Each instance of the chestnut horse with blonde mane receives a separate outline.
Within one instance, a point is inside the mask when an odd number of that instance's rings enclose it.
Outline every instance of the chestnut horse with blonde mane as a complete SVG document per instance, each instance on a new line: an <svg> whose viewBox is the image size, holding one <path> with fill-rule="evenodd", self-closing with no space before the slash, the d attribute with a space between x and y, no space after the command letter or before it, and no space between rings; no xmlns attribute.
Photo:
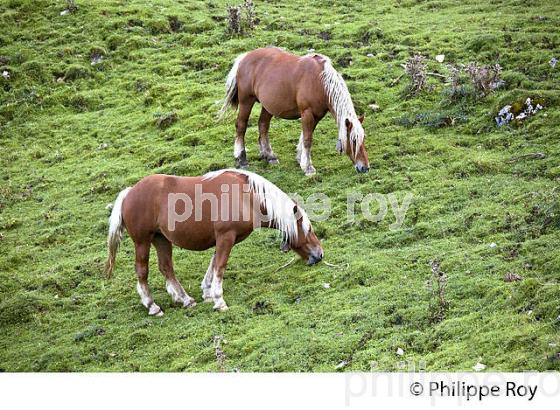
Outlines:
<svg viewBox="0 0 560 410"><path fill-rule="evenodd" d="M175 276L172 258L172 245L191 250L202 251L215 246L215 251L201 285L203 300L214 303L214 309L218 311L228 310L223 297L223 276L232 247L247 238L255 228L268 227L277 229L282 233L283 247L285 251L292 249L310 264L315 264L323 258L323 250L306 214L289 196L268 180L251 172L232 169L227 169L209 173L201 177L180 177L168 175L153 175L144 178L135 185L120 192L114 204L109 222L108 247L109 253L106 265L106 272L109 277L114 268L118 247L126 228L135 245L135 268L138 280L137 290L150 315L160 316L164 313L154 301L148 286L148 262L151 244L157 249L159 269L166 279L166 288L173 301L185 307L194 306L196 302L186 292Z"/></svg>
<svg viewBox="0 0 560 410"><path fill-rule="evenodd" d="M258 123L260 154L261 158L271 163L277 163L278 159L271 149L268 132L272 116L287 119L301 119L302 131L297 148L296 160L306 175L313 175L316 171L312 164L311 155L312 135L318 123L329 111L335 119L338 127L337 151L346 152L358 172L367 172L369 168L368 157L364 142L363 116L357 117L348 89L342 77L333 67L330 59L323 55L314 53L301 57L287 52L275 47L266 47L239 55L235 60L226 80L226 95L220 114L221 119L230 106L239 108L236 124L236 137L234 147L234 156L238 167L244 168L248 165L244 141L248 120L254 103L259 101L262 107Z"/></svg>

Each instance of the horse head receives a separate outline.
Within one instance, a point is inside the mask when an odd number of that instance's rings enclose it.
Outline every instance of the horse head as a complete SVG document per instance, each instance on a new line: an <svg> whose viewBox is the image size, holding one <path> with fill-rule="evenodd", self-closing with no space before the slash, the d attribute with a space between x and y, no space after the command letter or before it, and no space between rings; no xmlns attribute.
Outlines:
<svg viewBox="0 0 560 410"><path fill-rule="evenodd" d="M297 219L297 237L294 239L284 238L282 245L282 250L285 252L289 251L290 249L297 253L302 259L306 260L308 265L313 265L321 261L323 257L323 251L320 241L316 235L307 217L306 218L297 205L294 205L293 210L294 214Z"/></svg>
<svg viewBox="0 0 560 410"><path fill-rule="evenodd" d="M346 134L343 138L347 138L344 142L338 139L336 148L339 153L345 152L352 161L357 172L361 173L365 173L369 171L369 161L364 139L364 133L362 125L365 116L363 115L358 117L358 121L353 121L348 118L345 119Z"/></svg>

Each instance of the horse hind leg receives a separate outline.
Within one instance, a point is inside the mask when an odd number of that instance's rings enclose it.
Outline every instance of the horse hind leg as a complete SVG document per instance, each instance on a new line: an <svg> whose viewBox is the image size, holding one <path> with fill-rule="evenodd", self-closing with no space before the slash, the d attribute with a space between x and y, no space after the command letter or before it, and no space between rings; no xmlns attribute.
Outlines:
<svg viewBox="0 0 560 410"><path fill-rule="evenodd" d="M276 164L279 162L277 156L273 152L270 144L269 135L269 131L270 123L272 116L263 106L262 108L258 123L259 131L259 139L260 157L268 162L272 164Z"/></svg>
<svg viewBox="0 0 560 410"><path fill-rule="evenodd" d="M245 146L245 136L249 118L253 106L256 101L254 97L241 99L239 101L239 109L236 124L236 137L234 145L234 157L236 161L236 166L240 168L247 168L248 164Z"/></svg>
<svg viewBox="0 0 560 410"><path fill-rule="evenodd" d="M154 301L148 285L148 268L150 247L149 242L145 243L135 243L135 254L136 252L135 267L138 281L137 284L137 290L140 296L142 304L148 309L149 315L162 316L163 312L159 306Z"/></svg>
<svg viewBox="0 0 560 410"><path fill-rule="evenodd" d="M166 279L166 289L174 302L183 306L184 307L191 307L196 305L195 300L187 294L175 275L173 266L172 255L172 243L163 236L158 234L154 238L153 243L156 249L158 257L158 263L159 269Z"/></svg>

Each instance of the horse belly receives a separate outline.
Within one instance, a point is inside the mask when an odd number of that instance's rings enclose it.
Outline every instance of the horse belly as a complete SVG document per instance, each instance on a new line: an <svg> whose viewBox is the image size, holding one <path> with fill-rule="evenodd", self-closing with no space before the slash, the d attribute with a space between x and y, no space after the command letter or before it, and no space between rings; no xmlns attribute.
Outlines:
<svg viewBox="0 0 560 410"><path fill-rule="evenodd" d="M170 226L164 226L160 227L161 233L176 246L190 250L205 250L215 246L215 237L213 228L210 223L204 222L196 222L193 220L188 220L186 221L176 223L174 229Z"/></svg>
<svg viewBox="0 0 560 410"><path fill-rule="evenodd" d="M280 84L268 84L257 89L256 96L263 107L274 116L285 119L296 119L300 118L300 112L295 98L295 94L288 90Z"/></svg>

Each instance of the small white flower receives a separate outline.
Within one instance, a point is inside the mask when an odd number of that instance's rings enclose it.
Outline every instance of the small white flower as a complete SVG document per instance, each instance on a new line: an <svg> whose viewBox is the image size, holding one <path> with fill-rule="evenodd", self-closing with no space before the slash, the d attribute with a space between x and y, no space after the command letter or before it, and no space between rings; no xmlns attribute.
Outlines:
<svg viewBox="0 0 560 410"><path fill-rule="evenodd" d="M328 289L332 286L328 283L324 283L323 286L325 289Z"/></svg>
<svg viewBox="0 0 560 410"><path fill-rule="evenodd" d="M440 63L443 63L444 59L445 61L445 56L444 54L440 54L435 56L435 60Z"/></svg>
<svg viewBox="0 0 560 410"><path fill-rule="evenodd" d="M494 248L498 245L494 242L493 242L489 245L490 248Z"/></svg>
<svg viewBox="0 0 560 410"><path fill-rule="evenodd" d="M2 72L2 76L6 79L9 79L10 78L10 74L9 71L5 70Z"/></svg>
<svg viewBox="0 0 560 410"><path fill-rule="evenodd" d="M368 53L367 56L369 58L371 58L375 56L371 53Z"/></svg>
<svg viewBox="0 0 560 410"><path fill-rule="evenodd" d="M473 369L477 372L484 370L486 367L485 365L479 362L478 361L474 367L473 365Z"/></svg>
<svg viewBox="0 0 560 410"><path fill-rule="evenodd" d="M403 349L399 347L396 352L397 355L402 356L404 355L404 351Z"/></svg>
<svg viewBox="0 0 560 410"><path fill-rule="evenodd" d="M60 12L61 17L62 16L64 16L70 13L70 10L66 9Z"/></svg>

